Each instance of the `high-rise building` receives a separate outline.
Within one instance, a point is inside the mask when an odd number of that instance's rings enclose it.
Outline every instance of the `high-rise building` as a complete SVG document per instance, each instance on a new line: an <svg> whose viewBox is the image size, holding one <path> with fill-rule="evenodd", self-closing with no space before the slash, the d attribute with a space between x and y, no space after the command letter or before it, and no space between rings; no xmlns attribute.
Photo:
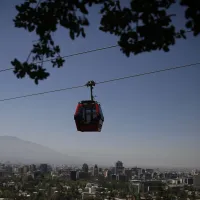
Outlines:
<svg viewBox="0 0 200 200"><path fill-rule="evenodd" d="M110 168L111 174L115 174L115 167L112 167Z"/></svg>
<svg viewBox="0 0 200 200"><path fill-rule="evenodd" d="M29 170L29 166L25 165L24 167L23 165L23 173L27 173Z"/></svg>
<svg viewBox="0 0 200 200"><path fill-rule="evenodd" d="M71 180L76 181L77 179L77 171L73 170L71 171L70 172L70 178Z"/></svg>
<svg viewBox="0 0 200 200"><path fill-rule="evenodd" d="M30 171L32 172L36 171L36 165L35 164L31 164L29 167Z"/></svg>
<svg viewBox="0 0 200 200"><path fill-rule="evenodd" d="M82 167L82 171L86 173L88 173L89 166L88 168L88 166L85 162Z"/></svg>
<svg viewBox="0 0 200 200"><path fill-rule="evenodd" d="M89 173L81 171L79 171L78 174L78 179L84 179L85 180L89 178Z"/></svg>
<svg viewBox="0 0 200 200"><path fill-rule="evenodd" d="M123 163L121 161L117 161L115 165L115 173L116 175L120 174L124 174L124 170Z"/></svg>
<svg viewBox="0 0 200 200"><path fill-rule="evenodd" d="M127 180L131 180L132 178L132 170L130 169L125 169L124 172L125 176L126 174Z"/></svg>
<svg viewBox="0 0 200 200"><path fill-rule="evenodd" d="M43 173L47 173L48 172L48 168L47 164L41 164L40 167L40 171Z"/></svg>
<svg viewBox="0 0 200 200"><path fill-rule="evenodd" d="M143 172L143 169L141 168L135 167L130 170L132 170L132 174L137 176L140 177ZM145 173L145 172L144 171L144 173Z"/></svg>
<svg viewBox="0 0 200 200"><path fill-rule="evenodd" d="M105 178L108 178L111 173L108 169L105 169L103 173Z"/></svg>
<svg viewBox="0 0 200 200"><path fill-rule="evenodd" d="M99 173L98 168L98 167L95 163L95 166L93 168L93 176L98 176Z"/></svg>
<svg viewBox="0 0 200 200"><path fill-rule="evenodd" d="M200 189L200 174L192 176L194 177L194 178L193 182L194 186L196 189Z"/></svg>
<svg viewBox="0 0 200 200"><path fill-rule="evenodd" d="M194 181L193 177L188 177L184 179L184 183L189 185L193 185ZM196 183L196 182L195 181L195 183Z"/></svg>
<svg viewBox="0 0 200 200"><path fill-rule="evenodd" d="M125 176L127 175L119 174L116 176L116 180L119 181L121 181L125 182L127 177Z"/></svg>

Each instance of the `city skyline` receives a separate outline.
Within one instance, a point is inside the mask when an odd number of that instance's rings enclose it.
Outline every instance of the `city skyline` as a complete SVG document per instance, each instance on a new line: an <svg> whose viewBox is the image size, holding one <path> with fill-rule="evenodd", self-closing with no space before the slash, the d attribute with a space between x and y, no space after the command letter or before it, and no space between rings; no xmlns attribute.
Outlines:
<svg viewBox="0 0 200 200"><path fill-rule="evenodd" d="M88 199L89 196L100 200L112 197L118 198L118 200L140 200L148 196L152 200L156 198L170 199L170 196L187 199L199 199L200 193L200 175L198 170L187 171L167 171L163 172L149 168L148 169L142 168L126 168L121 161L116 161L114 167L108 168L101 168L96 165L89 167L85 162L81 167L61 166L52 166L46 163L41 163L37 165L33 164L29 165L17 165L0 163L0 179L4 181L0 186L1 190L0 197L12 197L25 196L34 199L43 196L43 199L50 199L51 197L59 199L61 196L67 198L75 197L78 199Z"/></svg>
<svg viewBox="0 0 200 200"><path fill-rule="evenodd" d="M101 104L105 119L101 133L81 133L77 132L73 117L77 103L81 100L89 98L89 89L85 88L80 89L10 101L1 102L1 110L0 121L1 131L0 135L13 136L45 146L67 155L76 156L98 163L110 163L119 159L128 165L164 165L183 167L200 167L199 142L200 122L200 97L199 93L200 89L200 66L191 68L181 69L107 84L97 85L94 90L97 99ZM199 61L200 42L199 37L195 38L188 32L188 39L178 41L171 49L169 53L157 52L145 53L128 58L117 48L102 51L74 57L67 59L63 69L53 69L50 63L44 63L51 75L47 80L43 81L37 86L29 79L17 79L11 70L0 73L0 81L1 99L33 93L68 87L85 84L89 80L99 81L171 67L183 65ZM2 1L0 25L4 27L0 32L1 52L0 70L11 66L10 61L16 57L25 60L36 37L34 34L29 34L23 30L15 28L12 20L16 13L14 6L22 1L18 0L14 3L10 1ZM111 35L102 33L98 30L99 18L96 7L90 13L91 24L87 29L87 39L80 38L72 42L68 36L68 32L61 29L54 35L56 43L61 44L62 50L62 55L66 55L112 45L117 43L117 39ZM177 15L174 19L179 27L183 25L182 10L177 10Z"/></svg>
<svg viewBox="0 0 200 200"><path fill-rule="evenodd" d="M77 155L79 156L74 156L60 152L48 147L30 141L26 141L15 136L0 136L0 162L4 161L4 163L16 163L28 164L37 163L46 163L56 165L66 165L79 166L85 163L91 166L97 165L99 167L110 167L115 166L116 162L120 161L126 168L140 167L143 168L150 168L164 170L184 170L199 169L200 167L196 166L187 166L165 165L151 165L145 164L141 165L140 162L136 162L134 159L130 159L127 163L126 159L122 156L116 159L110 155L109 161L101 161L97 158L93 160L92 158L88 159L84 159L83 156ZM15 148L15 152L11 151ZM9 147L12 146L12 149Z"/></svg>

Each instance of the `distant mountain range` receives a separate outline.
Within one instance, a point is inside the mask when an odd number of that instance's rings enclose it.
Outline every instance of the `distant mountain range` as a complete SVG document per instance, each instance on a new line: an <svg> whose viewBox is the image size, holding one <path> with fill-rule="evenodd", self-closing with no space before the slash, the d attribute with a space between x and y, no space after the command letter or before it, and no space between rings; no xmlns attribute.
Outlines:
<svg viewBox="0 0 200 200"><path fill-rule="evenodd" d="M20 163L29 164L33 163L37 164L41 163L58 164L79 165L83 164L84 162L79 158L66 155L49 148L29 141L25 141L16 137L10 136L0 136L0 162L6 162L8 161L12 163Z"/></svg>
<svg viewBox="0 0 200 200"><path fill-rule="evenodd" d="M42 163L55 164L62 165L60 164L74 165L79 166L86 162L87 164L91 165L95 164L93 158L89 158L90 161L84 159L87 159L85 155L81 154L79 158L79 156L71 156L63 154L52 149L32 142L23 140L16 137L10 136L0 136L0 162L5 162L29 164L38 164ZM183 170L183 167L169 167L159 166L155 167L151 166L141 166L141 165L138 167L151 168L158 168L163 170L170 169L178 169L176 168ZM107 166L106 163L110 163L110 157L106 159L106 156L105 158L98 162L96 157L95 159L99 166L103 164L103 165ZM130 165L129 165L129 167L135 167ZM185 167L184 170L186 170Z"/></svg>

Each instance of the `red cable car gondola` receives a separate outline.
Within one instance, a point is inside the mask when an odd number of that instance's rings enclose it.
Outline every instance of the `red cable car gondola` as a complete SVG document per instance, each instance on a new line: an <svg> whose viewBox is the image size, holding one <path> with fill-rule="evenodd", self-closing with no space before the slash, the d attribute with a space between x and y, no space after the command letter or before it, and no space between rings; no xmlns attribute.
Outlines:
<svg viewBox="0 0 200 200"><path fill-rule="evenodd" d="M85 85L88 87L90 87L91 95L91 100L87 100L79 102L76 109L74 117L75 123L76 123L77 131L86 132L101 132L102 127L104 120L104 118L103 113L100 104L96 101L94 101L93 92L92 94L93 86L95 86L95 82L94 81L90 81Z"/></svg>

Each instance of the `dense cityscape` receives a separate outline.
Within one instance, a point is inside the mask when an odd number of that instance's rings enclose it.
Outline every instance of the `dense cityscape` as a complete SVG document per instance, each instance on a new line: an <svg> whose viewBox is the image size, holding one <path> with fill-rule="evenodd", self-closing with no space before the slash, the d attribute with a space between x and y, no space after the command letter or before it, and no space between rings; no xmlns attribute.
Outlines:
<svg viewBox="0 0 200 200"><path fill-rule="evenodd" d="M136 167L129 168L125 168L122 161L117 161L113 167L104 168L97 165L89 166L85 162L81 167L61 166L51 166L47 164L33 165L19 165L7 163L0 163L0 199L29 199L33 200L52 199L56 200L65 199L100 199L104 200L109 199L127 199L135 200L139 199L143 200L148 199L166 199L173 200L177 199L184 200L189 200L200 199L200 174L198 170L186 171L162 171L158 169L148 169Z"/></svg>
<svg viewBox="0 0 200 200"><path fill-rule="evenodd" d="M200 136L200 65L199 57L200 47L200 0L70 0L1 0L1 13L0 24L2 28L0 35L1 49L1 66L0 71L1 79L1 98L0 171L0 200L200 200L200 167L200 158L199 154L200 148L199 142ZM187 170L183 167L195 167Z"/></svg>

